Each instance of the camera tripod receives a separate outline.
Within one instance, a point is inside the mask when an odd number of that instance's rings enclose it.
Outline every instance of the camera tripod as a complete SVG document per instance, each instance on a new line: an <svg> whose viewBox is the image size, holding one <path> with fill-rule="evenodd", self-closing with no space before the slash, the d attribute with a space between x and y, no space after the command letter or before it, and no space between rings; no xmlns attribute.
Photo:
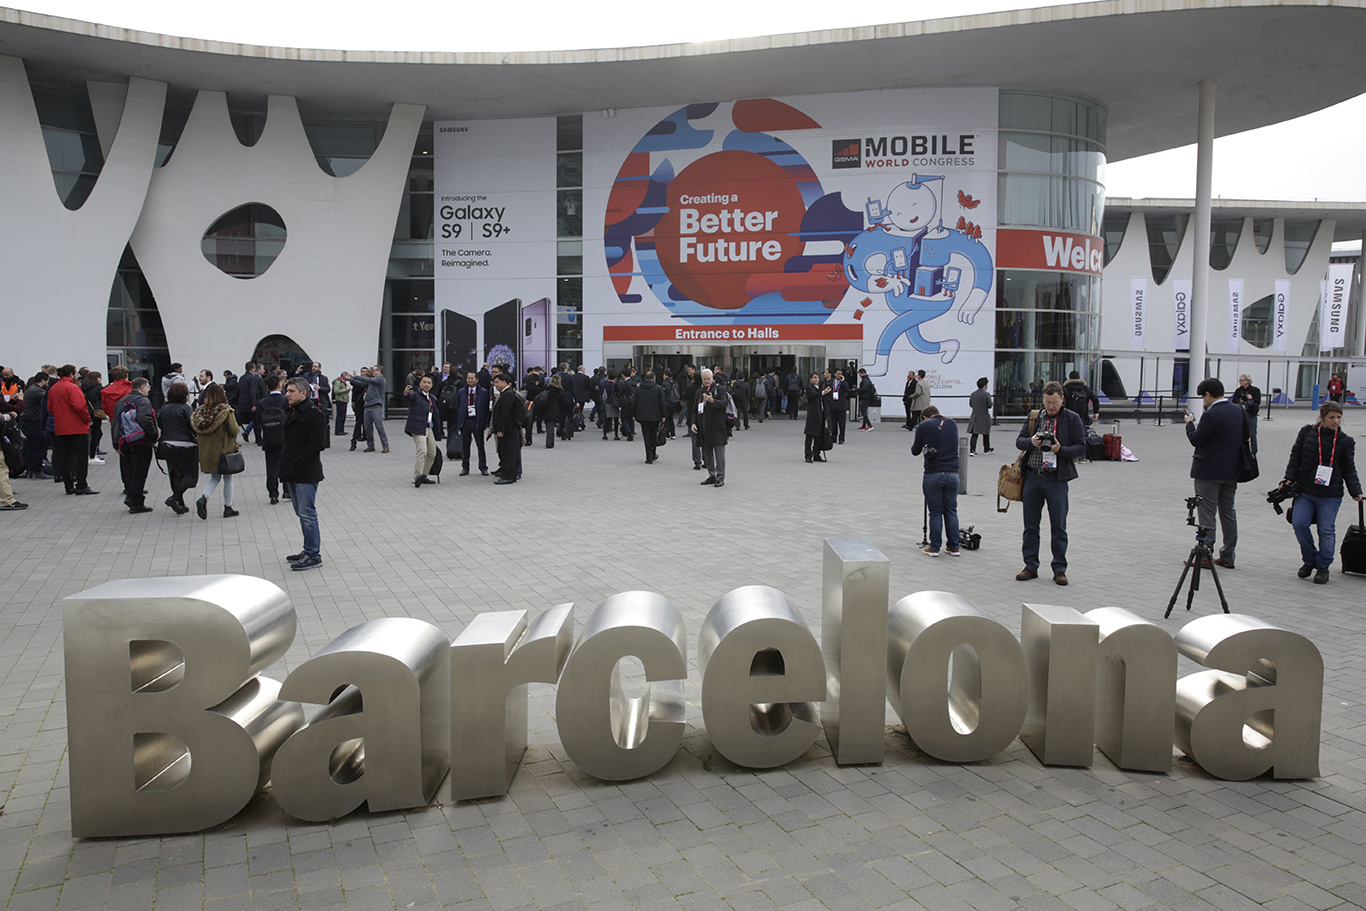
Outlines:
<svg viewBox="0 0 1366 911"><path fill-rule="evenodd" d="M1215 529L1197 526L1196 542L1184 564L1182 573L1164 614L1164 619L1169 618L1171 613L1188 575L1190 576L1190 585L1187 593L1185 607L1188 612L1191 608L1193 599L1200 586L1200 576L1202 569L1208 569L1217 589L1224 614L1231 613L1215 567L1210 541ZM1190 574L1193 567L1194 573Z"/></svg>

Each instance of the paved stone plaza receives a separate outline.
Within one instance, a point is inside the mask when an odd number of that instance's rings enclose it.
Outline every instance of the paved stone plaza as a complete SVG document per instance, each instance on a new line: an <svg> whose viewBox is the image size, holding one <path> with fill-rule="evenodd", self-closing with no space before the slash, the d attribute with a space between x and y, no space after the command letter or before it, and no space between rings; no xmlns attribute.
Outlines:
<svg viewBox="0 0 1366 911"><path fill-rule="evenodd" d="M411 444L391 421L392 455L329 450L319 500L325 566L292 573L280 556L298 549L299 527L287 504L268 506L260 451L250 446L234 503L242 517L224 521L217 497L206 522L165 509L166 479L152 470L149 516L131 516L120 505L117 461L90 469L96 497L64 497L52 482L15 481L27 512L0 515L4 535L0 771L0 870L6 909L215 909L670 908L1125 909L1324 909L1366 907L1366 712L1362 704L1366 580L1334 573L1327 587L1296 579L1299 555L1290 527L1264 501L1307 409L1261 422L1262 479L1241 489L1237 569L1221 573L1232 607L1310 636L1326 659L1320 780L1220 782L1181 757L1167 776L1119 771L1097 751L1092 769L1046 768L1018 741L990 762L946 765L917 751L889 706L883 765L838 768L823 740L791 766L759 772L733 767L715 753L702 727L695 637L708 610L723 593L748 583L779 587L820 634L822 537L867 537L890 558L892 600L925 588L959 592L1018 634L1021 602L1128 608L1170 629L1220 609L1208 581L1191 612L1161 618L1194 535L1185 524L1190 449L1179 427L1122 424L1125 442L1142 461L1083 465L1071 489L1070 587L1013 581L1020 566L1020 506L995 513L995 473L1013 446L1014 428L999 427L996 455L973 458L960 516L982 534L982 550L930 560L915 551L921 534L920 460L909 456L910 435L891 423L849 437L825 465L803 463L800 422L755 423L731 445L725 489L700 487L684 440L673 441L646 467L641 446L582 434L572 443L526 449L524 481L503 487L449 465L439 487L413 489ZM234 819L203 834L75 841L70 835L61 598L114 578L245 572L281 585L298 611L299 632L285 660L266 673L279 679L357 622L402 615L433 622L454 638L478 611L575 605L577 627L609 595L638 588L664 593L680 610L689 631L688 731L676 759L650 778L615 785L588 778L564 757L553 719L554 688L532 686L530 750L507 798L451 805L444 785L432 806L411 812L357 813L325 825L289 819L265 792ZM1344 429L1366 437L1366 424L1353 408ZM1339 535L1356 516L1349 500L1339 515Z"/></svg>

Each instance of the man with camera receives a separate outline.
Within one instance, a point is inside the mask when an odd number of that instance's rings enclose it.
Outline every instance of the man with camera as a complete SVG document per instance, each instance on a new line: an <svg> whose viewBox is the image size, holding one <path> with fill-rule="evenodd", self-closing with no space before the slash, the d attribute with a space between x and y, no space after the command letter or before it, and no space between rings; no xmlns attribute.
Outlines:
<svg viewBox="0 0 1366 911"><path fill-rule="evenodd" d="M1049 510L1053 579L1057 585L1068 585L1066 552L1068 541L1066 522L1068 507L1068 482L1078 476L1074 462L1086 455L1085 429L1081 418L1074 412L1063 407L1063 386L1054 380L1042 386L1043 410L1032 412L1016 443L1018 449L1026 454L1022 457L1024 526L1022 548L1025 567L1014 577L1020 582L1038 577L1042 511L1045 503Z"/></svg>
<svg viewBox="0 0 1366 911"><path fill-rule="evenodd" d="M1230 569L1234 568L1237 539L1237 523L1234 503L1239 478L1251 465L1250 453L1245 453L1244 442L1249 436L1247 412L1227 399L1221 380L1211 377L1200 381L1196 391L1202 398L1205 410L1197 424L1191 412L1185 412L1186 434L1195 450L1190 474L1194 481L1194 493L1201 498L1198 508L1198 526L1209 529L1211 549L1215 539L1215 514L1216 506L1224 541L1214 564Z"/></svg>

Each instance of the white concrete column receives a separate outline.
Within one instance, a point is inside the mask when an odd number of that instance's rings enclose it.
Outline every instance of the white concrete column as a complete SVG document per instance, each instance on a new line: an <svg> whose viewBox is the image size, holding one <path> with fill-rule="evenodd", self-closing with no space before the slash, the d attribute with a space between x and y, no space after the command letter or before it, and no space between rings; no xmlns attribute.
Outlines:
<svg viewBox="0 0 1366 911"><path fill-rule="evenodd" d="M1193 231L1192 284L1189 387L1189 410L1197 416L1203 408L1195 387L1208 375L1206 363L1207 331L1209 304L1210 248L1212 176L1216 81L1204 79L1199 86L1196 192Z"/></svg>
<svg viewBox="0 0 1366 911"><path fill-rule="evenodd" d="M1355 357L1361 357L1366 356L1366 231L1362 231L1362 251L1357 262L1356 274L1357 288L1357 301L1355 311L1355 331L1352 352Z"/></svg>

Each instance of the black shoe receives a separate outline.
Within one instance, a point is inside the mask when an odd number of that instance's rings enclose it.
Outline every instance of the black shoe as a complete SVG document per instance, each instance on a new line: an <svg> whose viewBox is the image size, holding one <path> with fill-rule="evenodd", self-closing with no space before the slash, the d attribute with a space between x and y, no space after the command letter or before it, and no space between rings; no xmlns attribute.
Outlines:
<svg viewBox="0 0 1366 911"><path fill-rule="evenodd" d="M229 506L225 506L223 512L223 518L232 518L241 515L238 511Z"/></svg>
<svg viewBox="0 0 1366 911"><path fill-rule="evenodd" d="M427 485L433 485L437 483L435 480L427 476L423 476L420 483Z"/></svg>
<svg viewBox="0 0 1366 911"><path fill-rule="evenodd" d="M16 500L16 501L8 505L0 505L0 510L11 511L16 511L28 508L28 504L26 504Z"/></svg>
<svg viewBox="0 0 1366 911"><path fill-rule="evenodd" d="M145 505L141 505L139 506L133 506L129 507L129 514L144 514L153 512L152 508Z"/></svg>
<svg viewBox="0 0 1366 911"><path fill-rule="evenodd" d="M291 569L297 571L307 570L317 566L321 566L323 562L320 555L303 555L300 560L291 563Z"/></svg>
<svg viewBox="0 0 1366 911"><path fill-rule="evenodd" d="M469 475L470 471L468 468L464 468L459 472L459 476L465 476Z"/></svg>
<svg viewBox="0 0 1366 911"><path fill-rule="evenodd" d="M278 505L280 498L272 496L270 499L270 505Z"/></svg>
<svg viewBox="0 0 1366 911"><path fill-rule="evenodd" d="M1303 564L1297 572L1297 576L1302 579L1307 578L1314 573L1314 567L1308 564Z"/></svg>
<svg viewBox="0 0 1366 911"><path fill-rule="evenodd" d="M495 481L495 485L506 485L516 483L515 480L501 478Z"/></svg>
<svg viewBox="0 0 1366 911"><path fill-rule="evenodd" d="M350 445L350 451L354 452L357 448L357 442L353 440Z"/></svg>
<svg viewBox="0 0 1366 911"><path fill-rule="evenodd" d="M416 476L414 479L414 484L415 488L420 488L423 484L424 480L424 476Z"/></svg>
<svg viewBox="0 0 1366 911"><path fill-rule="evenodd" d="M202 496L196 500L195 506L198 517L202 520L207 520L207 497Z"/></svg>
<svg viewBox="0 0 1366 911"><path fill-rule="evenodd" d="M294 563L303 559L308 555L302 551L295 554L286 555L282 558L289 563Z"/></svg>
<svg viewBox="0 0 1366 911"><path fill-rule="evenodd" d="M693 467L693 470L701 470L703 466L699 463L695 463Z"/></svg>
<svg viewBox="0 0 1366 911"><path fill-rule="evenodd" d="M714 485L718 483L716 478L714 476L710 476L699 483L702 485Z"/></svg>
<svg viewBox="0 0 1366 911"><path fill-rule="evenodd" d="M811 456L806 456L805 458L805 462L808 463L813 463L813 457Z"/></svg>
<svg viewBox="0 0 1366 911"><path fill-rule="evenodd" d="M287 500L287 501L291 499L291 496L287 493L289 492L285 492L281 494L282 499Z"/></svg>
<svg viewBox="0 0 1366 911"><path fill-rule="evenodd" d="M489 471L484 468L480 468L480 476L489 476Z"/></svg>
<svg viewBox="0 0 1366 911"><path fill-rule="evenodd" d="M1316 584L1326 584L1329 580L1329 568L1319 568L1315 570L1313 582Z"/></svg>
<svg viewBox="0 0 1366 911"><path fill-rule="evenodd" d="M718 479L714 485L717 489L724 486L724 479Z"/></svg>
<svg viewBox="0 0 1366 911"><path fill-rule="evenodd" d="M97 495L99 492L87 487L82 488L78 488L73 491L74 495Z"/></svg>

